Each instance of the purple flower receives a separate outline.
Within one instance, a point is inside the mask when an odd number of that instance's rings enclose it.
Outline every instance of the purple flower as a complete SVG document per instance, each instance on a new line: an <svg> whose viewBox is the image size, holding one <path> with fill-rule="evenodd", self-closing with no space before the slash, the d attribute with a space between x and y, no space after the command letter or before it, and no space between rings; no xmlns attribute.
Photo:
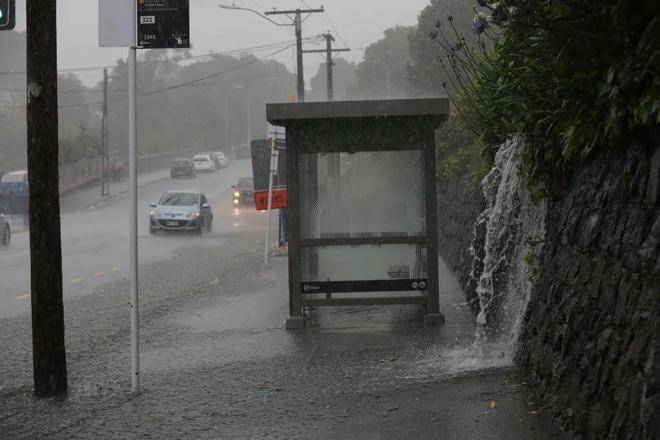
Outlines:
<svg viewBox="0 0 660 440"><path fill-rule="evenodd" d="M462 49L462 43L459 41L456 42L450 46L451 50L454 51L458 51Z"/></svg>
<svg viewBox="0 0 660 440"><path fill-rule="evenodd" d="M479 35L483 33L489 26L489 21L486 15L482 13L475 14L475 16L471 25L471 29L474 34Z"/></svg>

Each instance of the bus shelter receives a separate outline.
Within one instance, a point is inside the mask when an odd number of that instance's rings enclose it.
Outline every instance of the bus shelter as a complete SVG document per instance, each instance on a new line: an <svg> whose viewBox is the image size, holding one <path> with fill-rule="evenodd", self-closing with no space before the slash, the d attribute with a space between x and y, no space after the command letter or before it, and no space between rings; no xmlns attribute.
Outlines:
<svg viewBox="0 0 660 440"><path fill-rule="evenodd" d="M267 104L267 119L271 124L286 127L287 141L288 222L289 234L289 294L290 316L286 323L287 328L301 328L304 307L372 305L417 304L425 307L427 320L442 322L439 306L435 131L449 115L448 98L436 99L419 99Z"/></svg>

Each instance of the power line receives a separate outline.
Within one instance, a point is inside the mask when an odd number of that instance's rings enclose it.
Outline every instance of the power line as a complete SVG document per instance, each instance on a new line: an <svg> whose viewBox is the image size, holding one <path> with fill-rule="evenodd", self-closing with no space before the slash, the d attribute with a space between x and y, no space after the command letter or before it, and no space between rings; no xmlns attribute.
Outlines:
<svg viewBox="0 0 660 440"><path fill-rule="evenodd" d="M241 69L270 57L274 56L296 45L293 44L277 50L261 57L257 57L250 61L228 69L193 80L143 93L138 96L145 97L177 89L188 86ZM57 108L68 108L94 106L102 104L104 101L94 101L96 102L68 104L60 105ZM126 97L125 97L108 100L108 103L119 102L128 98ZM6 108L16 108L25 109L25 106L3 106Z"/></svg>
<svg viewBox="0 0 660 440"><path fill-rule="evenodd" d="M345 47L349 47L350 46L342 36L340 32L338 30L331 18L329 14L326 10L324 14L327 20L337 36Z"/></svg>
<svg viewBox="0 0 660 440"><path fill-rule="evenodd" d="M282 51L295 46L296 41L288 41L284 42L274 43L259 46L255 46L248 49L266 49L278 47L284 44L287 44ZM91 88L89 89L65 90L58 91L58 94L89 93L100 93L100 90ZM187 58L186 60L205 57L244 51L247 49L236 49L229 51L219 52L196 56ZM0 91L15 92L25 92L26 88L0 88ZM160 62L166 62L169 60L162 60L158 61L141 63L141 65L145 65ZM121 92L125 92L128 90L120 89L110 90L111 93ZM319 37L309 37L304 40L307 41L316 41Z"/></svg>
<svg viewBox="0 0 660 440"><path fill-rule="evenodd" d="M194 59L244 52L264 50L285 45L295 44L295 40L291 40L289 41L285 41L238 49L234 49L187 57L180 60L175 60L171 59L140 62L139 65L146 65L170 62L179 63ZM95 66L71 68L59 69L58 72L62 73L83 71L100 70L117 67L116 63L115 65ZM26 71L6 71L0 73L1 76L26 74ZM313 40L314 38L308 36L307 41Z"/></svg>

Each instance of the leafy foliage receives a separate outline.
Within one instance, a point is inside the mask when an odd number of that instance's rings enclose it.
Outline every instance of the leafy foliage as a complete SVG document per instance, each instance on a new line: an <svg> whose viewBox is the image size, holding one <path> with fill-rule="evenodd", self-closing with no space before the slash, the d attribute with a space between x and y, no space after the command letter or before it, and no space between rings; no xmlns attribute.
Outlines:
<svg viewBox="0 0 660 440"><path fill-rule="evenodd" d="M657 140L660 117L660 15L653 1L628 2L617 0L594 2L585 0L555 1L507 0L498 4L481 1L490 15L480 12L473 20L473 31L481 37L476 48L470 48L459 33L443 31L439 22L433 37L445 50L449 65L459 79L457 105L467 124L479 132L486 145L497 143L516 133L522 133L526 140L522 172L531 186L550 188L556 179L576 164L601 152L622 147L633 138L652 143ZM484 39L492 42L493 50L489 51Z"/></svg>
<svg viewBox="0 0 660 440"><path fill-rule="evenodd" d="M470 183L476 184L487 174L491 167L490 159L486 157L484 144L472 132L467 129L459 118L453 117L441 126L436 135L437 167L437 176L439 180L450 180L460 177L466 177Z"/></svg>
<svg viewBox="0 0 660 440"><path fill-rule="evenodd" d="M408 82L408 66L411 61L409 47L409 37L414 29L410 27L398 26L384 31L384 37L366 48L363 61L358 64L356 72L358 82L356 87L350 90L353 97L377 99L405 97L410 95L410 88Z"/></svg>

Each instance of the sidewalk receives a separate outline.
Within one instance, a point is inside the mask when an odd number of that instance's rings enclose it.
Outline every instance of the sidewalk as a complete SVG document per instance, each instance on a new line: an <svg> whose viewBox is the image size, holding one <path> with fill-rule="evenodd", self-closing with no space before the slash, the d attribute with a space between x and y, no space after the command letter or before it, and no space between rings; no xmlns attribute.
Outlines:
<svg viewBox="0 0 660 440"><path fill-rule="evenodd" d="M282 331L280 324L287 314L287 258L276 257L264 268L260 245L249 233L226 235L223 244L182 249L174 260L141 269L141 393L132 395L129 390L129 332L125 282L108 285L90 296L65 303L70 392L66 400L34 399L31 394L29 320L18 319L2 321L6 341L26 346L25 352L13 351L0 360L0 368L7 373L0 380L0 437L17 439L164 438L191 439L430 439L453 440L487 439L563 440L568 437L558 432L513 367L461 372L461 360L448 356L454 347L468 346L474 337L474 316L460 304L464 297L455 279L441 263L441 310L446 314L447 324L434 330L423 327L416 307L354 307L313 309L306 330Z"/></svg>
<svg viewBox="0 0 660 440"><path fill-rule="evenodd" d="M82 210L111 199L119 195L125 194L129 192L129 180L125 178L119 181L112 181L110 184L110 196L100 196L100 186L96 185L76 190L61 196L60 202L61 206L61 213L65 214ZM171 178L170 177L170 168L138 175L138 186L142 187Z"/></svg>

